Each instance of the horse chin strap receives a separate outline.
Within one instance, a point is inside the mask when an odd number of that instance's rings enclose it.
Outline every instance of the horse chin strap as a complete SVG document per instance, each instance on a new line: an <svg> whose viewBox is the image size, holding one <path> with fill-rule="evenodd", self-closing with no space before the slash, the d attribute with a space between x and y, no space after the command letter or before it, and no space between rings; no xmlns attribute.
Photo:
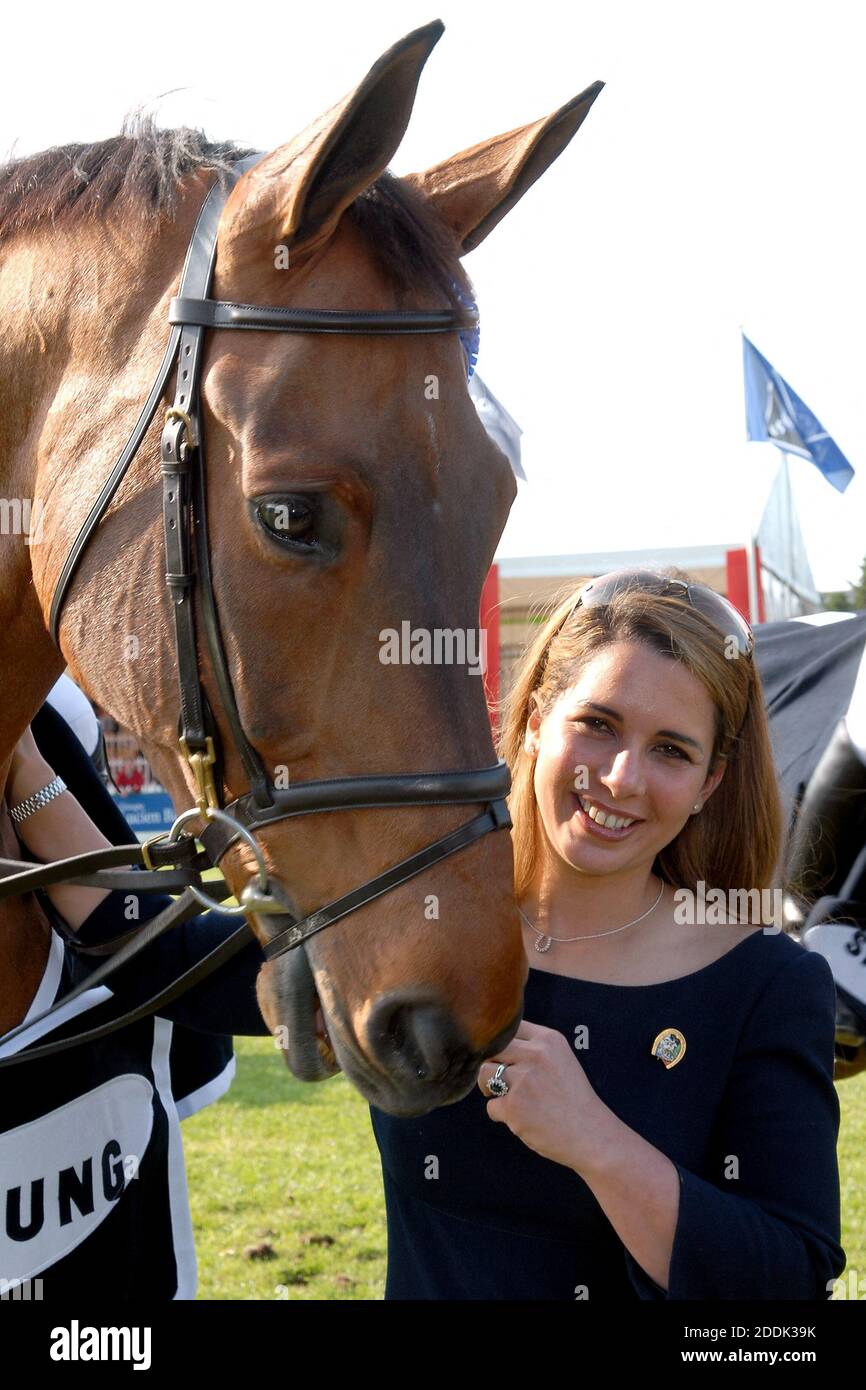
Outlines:
<svg viewBox="0 0 866 1390"><path fill-rule="evenodd" d="M289 817L332 810L415 805L483 804L483 812L373 879L284 930L264 949L268 960L299 946L315 933L491 831L511 826L505 798L511 787L506 763L464 771L365 776L302 783L278 790L243 728L228 668L213 587L207 524L205 458L200 405L200 375L206 332L223 330L378 335L459 332L472 368L478 333L466 344L467 325L476 326L478 317L451 311L341 311L240 304L209 299L220 217L230 186L262 157L259 153L238 162L229 180L216 180L197 217L176 296L170 301L170 338L160 369L129 440L102 488L65 561L52 601L48 627L57 645L62 606L80 560L137 451L163 397L172 371L176 369L174 401L166 410L160 445L166 577L174 618L180 699L179 746L195 780L196 808L179 816L168 835L169 846L180 846L180 831L196 815L208 823L199 838L211 863L216 865L230 846L242 838L255 854L258 875L242 891L237 913L291 915L271 891L263 858L252 832ZM201 684L196 641L196 592L219 701L250 786L250 791L223 807L220 742L217 724ZM188 889L205 909L219 906L195 883ZM157 836L144 847L144 865L151 867L150 848L166 836Z"/></svg>

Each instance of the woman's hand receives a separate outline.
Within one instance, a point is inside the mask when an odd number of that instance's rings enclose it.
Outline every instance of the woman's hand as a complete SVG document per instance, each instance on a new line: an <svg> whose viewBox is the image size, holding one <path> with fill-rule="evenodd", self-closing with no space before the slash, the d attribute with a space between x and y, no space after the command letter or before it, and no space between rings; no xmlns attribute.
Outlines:
<svg viewBox="0 0 866 1390"><path fill-rule="evenodd" d="M558 1031L523 1020L511 1042L479 1068L478 1085L484 1095L489 1096L487 1084L500 1062L508 1065L503 1077L509 1088L507 1095L489 1098L487 1112L491 1119L504 1123L528 1146L543 1156L578 1171L594 1166L607 1141L609 1127L605 1120L616 1119L594 1090L567 1039Z"/></svg>
<svg viewBox="0 0 866 1390"><path fill-rule="evenodd" d="M668 1291L673 1243L679 1215L680 1177L673 1161L618 1118L594 1091L567 1038L555 1030L523 1020L514 1039L493 1058L484 1062L479 1070L478 1087L488 1096L487 1083L500 1062L508 1065L503 1077L510 1089L504 1097L490 1097L486 1110L492 1119L504 1122L523 1142L543 1156L573 1169L583 1177L625 1247L660 1290Z"/></svg>

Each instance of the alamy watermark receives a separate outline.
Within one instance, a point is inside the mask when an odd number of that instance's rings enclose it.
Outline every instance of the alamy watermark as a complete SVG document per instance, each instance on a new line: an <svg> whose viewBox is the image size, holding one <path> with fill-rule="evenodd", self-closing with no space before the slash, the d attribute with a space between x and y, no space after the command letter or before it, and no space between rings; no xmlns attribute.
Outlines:
<svg viewBox="0 0 866 1390"><path fill-rule="evenodd" d="M732 921L762 925L767 935L782 931L784 904L783 892L780 888L766 889L735 889L707 888L704 880L698 880L695 890L680 887L674 891L674 919L677 924L694 925L724 925Z"/></svg>
<svg viewBox="0 0 866 1390"><path fill-rule="evenodd" d="M403 620L399 631L394 628L382 629L379 634L380 647L379 659L382 664L419 665L467 665L470 674L483 675L487 669L487 629L413 628L408 620Z"/></svg>
<svg viewBox="0 0 866 1390"><path fill-rule="evenodd" d="M151 1343L152 1333L150 1327L110 1326L83 1326L74 1318L69 1326L58 1326L52 1329L49 1356L54 1361L132 1361L133 1370L148 1370L151 1365Z"/></svg>
<svg viewBox="0 0 866 1390"><path fill-rule="evenodd" d="M27 545L39 544L42 539L42 527L44 511L44 505L39 499L21 498L0 498L0 535L23 535Z"/></svg>
<svg viewBox="0 0 866 1390"><path fill-rule="evenodd" d="M43 1301L43 1282L41 1278L12 1279L0 1278L0 1300L23 1301Z"/></svg>
<svg viewBox="0 0 866 1390"><path fill-rule="evenodd" d="M866 1298L866 1277L861 1276L858 1269L849 1266L846 1270L844 1275L827 1281L825 1287L833 1300L851 1300L860 1301Z"/></svg>

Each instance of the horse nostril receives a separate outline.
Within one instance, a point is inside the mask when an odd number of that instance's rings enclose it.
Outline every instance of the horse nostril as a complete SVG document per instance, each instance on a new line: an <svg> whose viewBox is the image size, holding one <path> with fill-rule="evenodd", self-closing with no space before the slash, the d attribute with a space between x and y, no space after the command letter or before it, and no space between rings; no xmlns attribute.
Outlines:
<svg viewBox="0 0 866 1390"><path fill-rule="evenodd" d="M404 996L394 996L379 1001L372 1010L368 1025L369 1046L376 1060L390 1072L400 1071L409 1079L440 1082L466 1065L470 1052L468 1042L446 1008L428 1000L409 999Z"/></svg>

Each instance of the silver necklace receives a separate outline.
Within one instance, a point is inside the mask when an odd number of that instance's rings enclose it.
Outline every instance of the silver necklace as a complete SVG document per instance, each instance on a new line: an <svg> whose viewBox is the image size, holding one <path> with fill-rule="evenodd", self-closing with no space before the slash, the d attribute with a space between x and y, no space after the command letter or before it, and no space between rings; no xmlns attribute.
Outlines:
<svg viewBox="0 0 866 1390"><path fill-rule="evenodd" d="M541 953L548 952L553 941L565 943L581 940L595 939L620 932L638 923L650 914L658 904L661 899L664 889L664 882L662 881L658 896L652 906L638 917L620 927L597 933L576 936L569 938L558 938L546 935L539 930L526 916L518 904L517 909L524 921L536 934L537 939L534 944L534 949Z"/></svg>

